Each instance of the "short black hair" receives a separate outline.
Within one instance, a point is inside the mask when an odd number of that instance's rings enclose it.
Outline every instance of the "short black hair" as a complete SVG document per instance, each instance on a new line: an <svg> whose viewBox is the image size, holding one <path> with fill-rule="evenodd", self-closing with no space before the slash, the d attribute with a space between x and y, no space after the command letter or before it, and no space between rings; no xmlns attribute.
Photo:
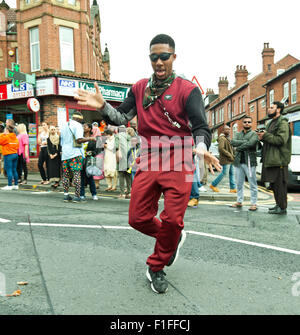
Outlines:
<svg viewBox="0 0 300 335"><path fill-rule="evenodd" d="M243 121L245 119L251 119L251 121L253 121L252 117L248 115L246 115L243 117Z"/></svg>
<svg viewBox="0 0 300 335"><path fill-rule="evenodd" d="M279 101L275 101L272 103L278 107L276 108L280 108L280 113L281 115L284 109L284 104Z"/></svg>
<svg viewBox="0 0 300 335"><path fill-rule="evenodd" d="M104 132L105 135L113 135L113 132L109 129L105 129Z"/></svg>
<svg viewBox="0 0 300 335"><path fill-rule="evenodd" d="M175 50L175 43L173 39L173 38L168 35L164 34L161 34L157 35L151 40L150 45L150 49L152 45L159 44L167 44L172 48Z"/></svg>

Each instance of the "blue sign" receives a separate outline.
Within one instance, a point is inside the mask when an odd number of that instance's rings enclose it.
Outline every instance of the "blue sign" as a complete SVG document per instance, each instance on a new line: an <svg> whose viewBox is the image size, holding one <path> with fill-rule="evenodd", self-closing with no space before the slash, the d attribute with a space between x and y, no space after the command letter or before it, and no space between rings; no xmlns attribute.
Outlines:
<svg viewBox="0 0 300 335"><path fill-rule="evenodd" d="M76 87L76 83L75 81L60 79L59 82L59 86L63 87L74 88Z"/></svg>
<svg viewBox="0 0 300 335"><path fill-rule="evenodd" d="M11 85L11 92L13 92L26 91L27 89L27 85L24 81L23 83L20 83L19 87L14 87L16 86Z"/></svg>
<svg viewBox="0 0 300 335"><path fill-rule="evenodd" d="M6 114L6 119L13 119L13 114Z"/></svg>

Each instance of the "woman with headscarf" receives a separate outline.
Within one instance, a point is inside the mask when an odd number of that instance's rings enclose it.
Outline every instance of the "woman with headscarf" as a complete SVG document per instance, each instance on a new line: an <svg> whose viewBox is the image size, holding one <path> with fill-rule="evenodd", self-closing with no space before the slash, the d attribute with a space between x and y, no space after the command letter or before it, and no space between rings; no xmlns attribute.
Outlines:
<svg viewBox="0 0 300 335"><path fill-rule="evenodd" d="M49 135L49 130L47 122L42 122L42 124L39 128L38 140L38 144L40 147L40 151L38 161L38 166L42 180L39 184L49 184L49 169L48 165L50 159L47 150L47 142ZM46 171L44 168L44 162L46 165Z"/></svg>
<svg viewBox="0 0 300 335"><path fill-rule="evenodd" d="M54 182L55 183L51 186L56 189L59 185L59 182L61 178L61 152L60 139L58 133L57 135L56 127L52 126L50 126L50 130L48 139L47 140L47 147L49 158L49 164L48 168L49 178L50 182Z"/></svg>

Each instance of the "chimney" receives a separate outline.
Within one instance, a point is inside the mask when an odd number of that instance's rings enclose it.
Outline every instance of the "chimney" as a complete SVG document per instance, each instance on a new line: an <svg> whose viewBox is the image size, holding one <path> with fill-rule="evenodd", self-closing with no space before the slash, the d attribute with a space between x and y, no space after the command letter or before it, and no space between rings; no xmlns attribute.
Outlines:
<svg viewBox="0 0 300 335"><path fill-rule="evenodd" d="M275 51L274 49L269 47L269 43L264 43L264 48L262 52L262 56L263 72L265 73L269 73L273 71L274 69L274 57Z"/></svg>
<svg viewBox="0 0 300 335"><path fill-rule="evenodd" d="M215 94L213 90L214 89L208 88L206 92L206 96L210 95L214 95Z"/></svg>
<svg viewBox="0 0 300 335"><path fill-rule="evenodd" d="M238 65L236 66L235 77L235 85L236 87L240 87L242 85L247 82L248 78L248 72L246 68L246 66Z"/></svg>
<svg viewBox="0 0 300 335"><path fill-rule="evenodd" d="M221 99L227 95L228 93L228 82L227 77L220 77L219 80L218 84L219 92L219 98L221 98Z"/></svg>

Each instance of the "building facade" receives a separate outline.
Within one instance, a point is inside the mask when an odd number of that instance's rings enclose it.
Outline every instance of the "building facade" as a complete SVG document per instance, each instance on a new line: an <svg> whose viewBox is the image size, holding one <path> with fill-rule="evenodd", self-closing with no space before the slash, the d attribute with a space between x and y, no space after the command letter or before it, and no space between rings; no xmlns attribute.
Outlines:
<svg viewBox="0 0 300 335"><path fill-rule="evenodd" d="M275 63L274 60L275 50L269 46L269 43L264 43L264 47L262 51L262 72L255 76L249 80L246 66L241 65L236 66L235 77L235 84L233 88L229 89L229 83L226 77L220 77L218 84L219 95L216 95L211 89L207 90L205 100L204 98L207 118L213 134L213 139L216 139L223 130L225 123L231 127L231 136L242 130L242 123L241 119L246 115L252 116L253 122L253 129L256 129L257 124L266 121L267 105L267 91L265 84L274 78L279 74L287 70L299 62L299 60L289 54Z"/></svg>
<svg viewBox="0 0 300 335"><path fill-rule="evenodd" d="M286 70L281 72L275 77L271 79L264 84L266 91L266 100L268 107L275 101L283 101L285 105L284 113L286 118L288 118L292 131L294 135L300 136L300 85L299 87L300 79L300 61Z"/></svg>
<svg viewBox="0 0 300 335"><path fill-rule="evenodd" d="M100 41L101 25L99 7L96 0L90 5L90 0L17 0L17 9L11 9L3 0L0 4L0 122L12 117L18 123L26 123L30 139L30 155L31 159L30 168L36 169L39 147L37 143L38 133L38 128L44 121L52 125L59 126L70 118L75 110L81 110L87 122L101 121L99 113L88 107L78 105L74 98L74 91L78 88L94 90L94 82L97 82L105 99L115 106L119 105L126 97L131 85L129 84L110 82L110 60L107 46L102 54ZM18 63L22 73L36 75L36 86L22 81L17 88L5 76L5 69L11 69L13 63ZM30 111L27 106L27 99L34 96L40 101L40 111L36 113Z"/></svg>

